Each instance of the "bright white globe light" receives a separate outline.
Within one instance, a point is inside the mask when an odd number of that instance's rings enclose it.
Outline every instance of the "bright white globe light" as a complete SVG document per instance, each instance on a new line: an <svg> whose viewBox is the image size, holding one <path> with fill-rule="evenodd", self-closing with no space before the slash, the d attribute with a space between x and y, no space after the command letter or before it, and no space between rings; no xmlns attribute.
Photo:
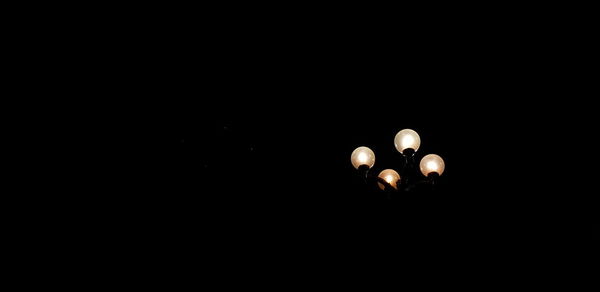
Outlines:
<svg viewBox="0 0 600 292"><path fill-rule="evenodd" d="M420 142L420 137L416 131L409 129L403 129L397 133L394 139L394 144L397 150L402 154L405 150L409 148L413 149L415 152L419 149L421 141Z"/></svg>
<svg viewBox="0 0 600 292"><path fill-rule="evenodd" d="M445 169L445 164L443 159L439 156L435 154L430 154L423 157L420 163L420 169L423 175L427 176L431 173L436 173L441 176Z"/></svg>
<svg viewBox="0 0 600 292"><path fill-rule="evenodd" d="M353 166L357 169L362 165L366 165L368 168L372 168L375 162L375 154L370 148L362 146L357 148L352 152L351 157L351 161Z"/></svg>

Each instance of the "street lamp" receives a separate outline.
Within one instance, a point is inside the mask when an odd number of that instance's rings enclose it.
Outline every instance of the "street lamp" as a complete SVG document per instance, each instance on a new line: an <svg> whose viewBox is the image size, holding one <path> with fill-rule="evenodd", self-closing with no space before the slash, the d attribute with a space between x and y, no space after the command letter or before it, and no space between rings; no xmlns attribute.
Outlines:
<svg viewBox="0 0 600 292"><path fill-rule="evenodd" d="M419 167L421 174L426 178L417 179L414 174L418 171L412 169L415 167L414 162L416 152L420 149L421 139L417 132L411 129L403 129L397 133L394 139L394 145L397 151L404 157L405 161L399 174L396 170L390 169L383 170L375 177L372 171L375 161L375 154L370 148L363 146L356 148L351 155L351 161L354 168L360 171L362 176L368 184L372 180L376 181L379 188L387 192L410 191L415 189L417 185L425 184L434 185L438 177L442 175L445 169L445 162L439 155L433 154L426 155L420 160Z"/></svg>

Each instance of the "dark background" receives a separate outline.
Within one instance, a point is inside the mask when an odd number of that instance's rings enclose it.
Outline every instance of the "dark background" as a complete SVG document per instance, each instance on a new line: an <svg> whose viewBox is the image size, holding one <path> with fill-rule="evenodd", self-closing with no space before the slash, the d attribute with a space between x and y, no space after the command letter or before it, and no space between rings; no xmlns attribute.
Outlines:
<svg viewBox="0 0 600 292"><path fill-rule="evenodd" d="M118 46L105 49L117 51L120 71L110 78L125 83L126 92L141 97L131 110L142 114L135 118L130 134L144 142L130 151L136 159L131 164L142 169L133 179L144 191L133 189L123 202L130 221L123 233L151 240L162 246L177 246L181 253L203 246L201 250L224 251L233 258L271 254L313 255L317 252L367 251L374 252L396 251L408 246L467 253L509 254L515 250L540 250L558 243L568 243L591 237L593 212L581 212L583 199L573 199L573 190L564 172L552 171L570 159L557 150L555 133L563 133L568 127L560 118L575 110L563 98L577 83L563 72L570 72L567 60L557 57L568 40L557 40L560 28L535 22L518 25L506 20L465 19L402 19L399 23L299 18L288 19L283 15L273 20L222 18L171 18L166 22L138 22L122 34ZM423 142L417 156L433 153L443 156L447 168L436 190L386 198L382 193L366 189L350 164L350 154L357 146L370 146L376 153L376 169L397 168L400 157L393 145L394 135L403 128L416 129Z"/></svg>

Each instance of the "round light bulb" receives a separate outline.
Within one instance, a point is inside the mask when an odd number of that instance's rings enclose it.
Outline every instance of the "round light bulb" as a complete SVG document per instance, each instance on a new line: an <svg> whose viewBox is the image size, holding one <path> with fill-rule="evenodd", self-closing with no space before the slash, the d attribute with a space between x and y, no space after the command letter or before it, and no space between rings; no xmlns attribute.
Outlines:
<svg viewBox="0 0 600 292"><path fill-rule="evenodd" d="M429 154L425 156L421 159L420 165L420 169L423 175L427 176L431 173L436 173L441 176L444 171L445 167L445 165L444 160L439 156L435 154Z"/></svg>
<svg viewBox="0 0 600 292"><path fill-rule="evenodd" d="M373 166L375 162L375 154L370 148L362 146L357 148L352 152L351 157L351 161L353 166L357 169L362 165L366 165L369 168L373 167Z"/></svg>
<svg viewBox="0 0 600 292"><path fill-rule="evenodd" d="M405 149L411 148L416 152L420 146L420 138L417 132L413 130L409 129L403 129L397 133L394 140L394 144L397 150L401 153L403 153Z"/></svg>
<svg viewBox="0 0 600 292"><path fill-rule="evenodd" d="M386 169L382 171L381 171L378 177L386 181L392 187L397 190L398 186L398 181L400 180L400 176L399 175L395 170L391 169ZM385 185L379 182L378 183L379 188L383 190L385 189Z"/></svg>

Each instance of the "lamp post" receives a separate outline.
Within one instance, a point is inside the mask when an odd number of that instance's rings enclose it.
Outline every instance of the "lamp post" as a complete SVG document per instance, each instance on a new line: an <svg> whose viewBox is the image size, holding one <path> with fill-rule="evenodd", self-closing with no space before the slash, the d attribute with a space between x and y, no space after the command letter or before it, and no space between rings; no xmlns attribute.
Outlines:
<svg viewBox="0 0 600 292"><path fill-rule="evenodd" d="M426 155L420 160L419 169L422 176L420 179L414 175L416 166L414 162L416 154L420 147L421 143L420 137L416 131L409 129L403 129L397 133L394 139L394 144L396 149L404 158L405 163L399 173L393 169L385 169L374 175L373 167L375 163L375 154L370 148L363 146L356 148L351 155L351 161L354 168L358 170L367 184L376 182L379 188L384 191L389 193L394 192L411 192L419 185L426 184L432 186L435 184L438 177L442 175L445 169L445 162L439 155L433 154Z"/></svg>

